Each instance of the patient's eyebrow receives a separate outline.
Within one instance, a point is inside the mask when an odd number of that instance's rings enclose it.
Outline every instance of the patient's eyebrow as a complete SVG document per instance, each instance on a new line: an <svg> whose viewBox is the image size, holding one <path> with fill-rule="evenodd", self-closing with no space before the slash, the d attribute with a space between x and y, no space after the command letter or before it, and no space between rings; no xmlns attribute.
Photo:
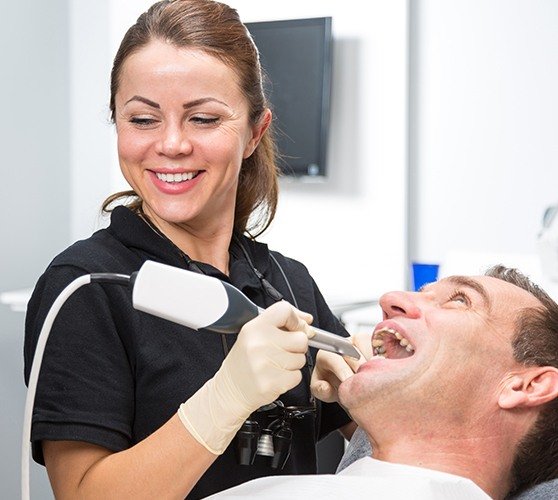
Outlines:
<svg viewBox="0 0 558 500"><path fill-rule="evenodd" d="M464 276L450 276L442 281L447 281L458 286L461 286L470 288L477 292L482 298L484 305L485 309L490 310L492 305L491 302L490 297L485 287L475 280L471 278Z"/></svg>

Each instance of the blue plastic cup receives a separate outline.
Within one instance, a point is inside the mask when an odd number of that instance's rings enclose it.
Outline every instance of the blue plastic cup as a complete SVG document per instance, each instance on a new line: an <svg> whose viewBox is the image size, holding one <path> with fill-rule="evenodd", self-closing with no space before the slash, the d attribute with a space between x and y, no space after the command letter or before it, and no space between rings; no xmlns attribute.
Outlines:
<svg viewBox="0 0 558 500"><path fill-rule="evenodd" d="M413 287L413 291L418 291L426 284L431 283L436 281L438 277L439 268L439 264L431 264L425 263L413 262L412 265Z"/></svg>

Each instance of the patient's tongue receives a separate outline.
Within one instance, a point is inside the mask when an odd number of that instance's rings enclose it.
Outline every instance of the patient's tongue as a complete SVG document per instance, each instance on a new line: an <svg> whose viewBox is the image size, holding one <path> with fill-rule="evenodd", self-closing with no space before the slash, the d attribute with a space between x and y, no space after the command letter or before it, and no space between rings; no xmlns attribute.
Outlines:
<svg viewBox="0 0 558 500"><path fill-rule="evenodd" d="M384 342L385 353L384 356L391 359L400 359L407 358L412 356L413 352L409 352L405 347L401 346L398 340L393 337L388 338L390 339L385 339Z"/></svg>

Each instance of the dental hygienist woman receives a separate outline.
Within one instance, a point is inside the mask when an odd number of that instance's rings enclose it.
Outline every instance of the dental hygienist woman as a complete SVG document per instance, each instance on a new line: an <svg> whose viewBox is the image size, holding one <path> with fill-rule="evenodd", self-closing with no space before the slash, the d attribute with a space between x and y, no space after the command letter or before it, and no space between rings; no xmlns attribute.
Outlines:
<svg viewBox="0 0 558 500"><path fill-rule="evenodd" d="M277 199L277 170L270 128L272 116L263 93L257 50L234 9L210 0L175 0L155 3L127 32L116 55L112 71L110 107L117 134L120 168L132 191L111 195L102 208L111 213L110 226L69 247L55 258L38 281L28 307L25 344L25 372L27 381L38 335L50 306L66 285L82 274L107 272L131 275L148 259L213 276L232 283L266 311L244 327L239 336L201 333L133 309L129 289L115 285L92 284L81 288L68 299L54 323L44 355L33 415L32 438L34 460L45 464L56 498L199 498L263 475L316 473L316 441L337 428L350 433L354 425L339 405L322 403L311 398L309 383L315 352L308 351L307 322L342 335L347 334L330 311L304 265L270 250L254 238L266 229L274 217ZM272 433L281 427L291 448L284 467L270 465L264 452L258 452L252 465L239 465L238 431L247 419Z"/></svg>

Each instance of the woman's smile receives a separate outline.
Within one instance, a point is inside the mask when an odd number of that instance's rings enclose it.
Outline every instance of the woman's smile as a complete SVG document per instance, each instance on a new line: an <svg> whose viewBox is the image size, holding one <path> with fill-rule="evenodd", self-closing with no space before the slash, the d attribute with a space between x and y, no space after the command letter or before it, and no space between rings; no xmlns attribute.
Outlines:
<svg viewBox="0 0 558 500"><path fill-rule="evenodd" d="M151 181L155 187L165 194L176 195L185 193L196 186L203 178L205 171L201 170L186 172L187 171L166 172L162 172L147 170L148 175L151 177Z"/></svg>

